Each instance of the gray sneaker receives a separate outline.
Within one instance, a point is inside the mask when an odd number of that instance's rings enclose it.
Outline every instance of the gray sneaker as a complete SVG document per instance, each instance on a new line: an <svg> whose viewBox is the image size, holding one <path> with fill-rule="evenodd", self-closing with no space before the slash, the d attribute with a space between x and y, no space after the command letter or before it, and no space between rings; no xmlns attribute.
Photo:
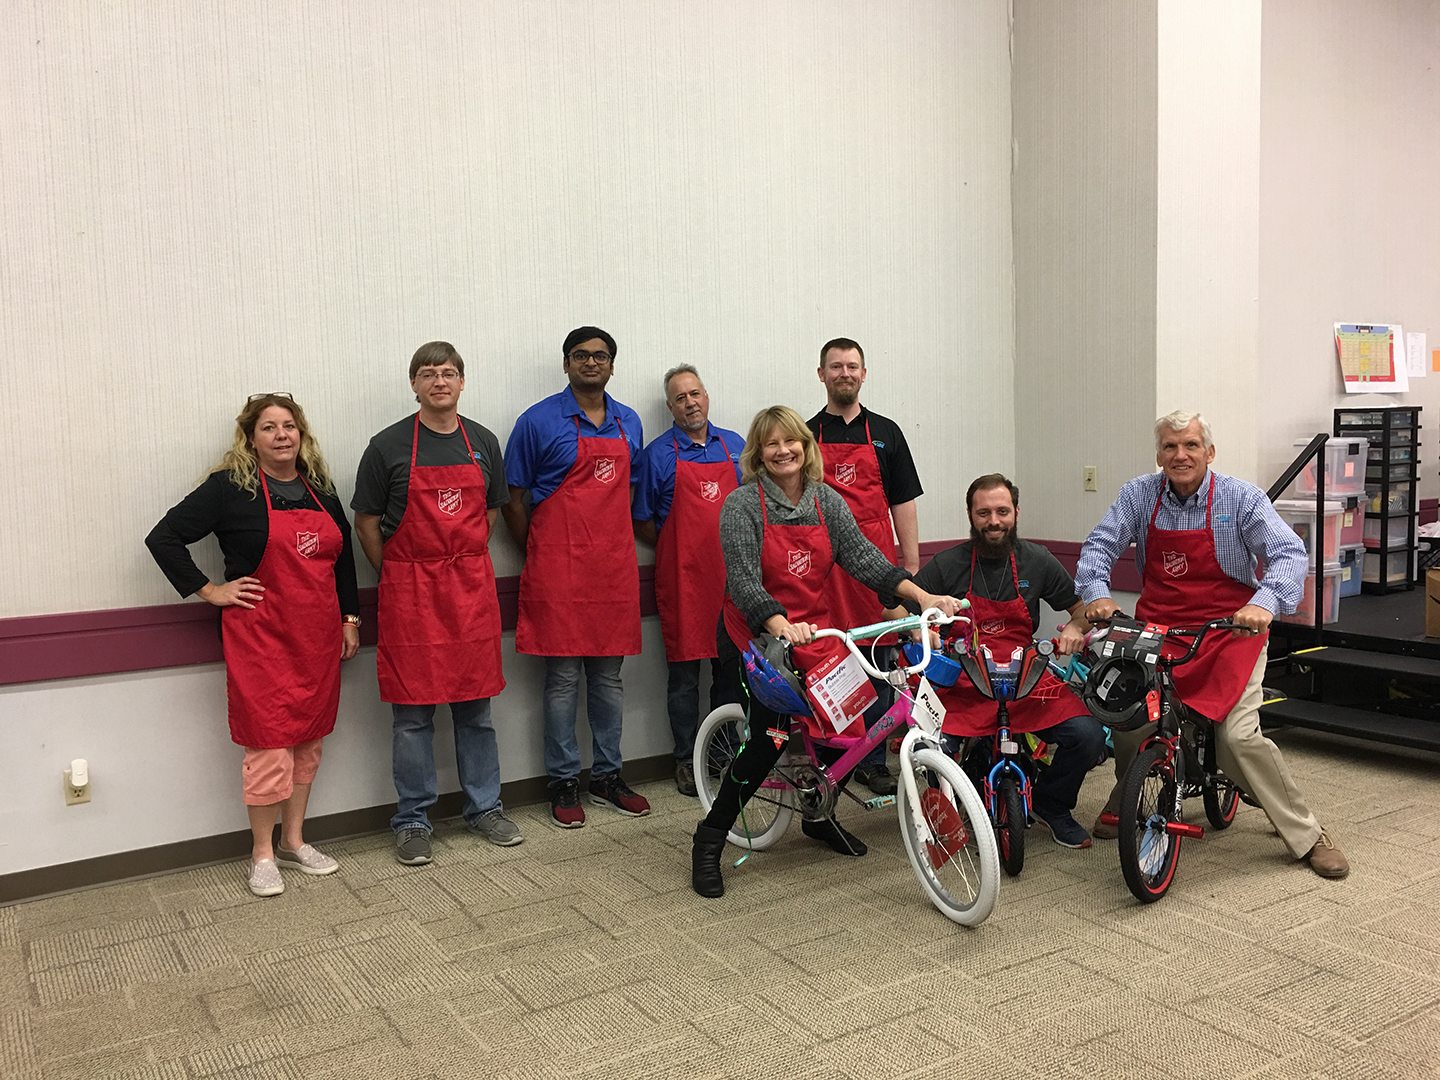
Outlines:
<svg viewBox="0 0 1440 1080"><path fill-rule="evenodd" d="M470 831L487 839L496 846L512 846L522 843L524 839L518 827L503 814L503 808L498 805L471 822L467 822L467 826Z"/></svg>
<svg viewBox="0 0 1440 1080"><path fill-rule="evenodd" d="M430 835L426 829L417 826L403 828L396 836L395 854L398 862L407 865L418 865L427 864L432 861L432 851Z"/></svg>

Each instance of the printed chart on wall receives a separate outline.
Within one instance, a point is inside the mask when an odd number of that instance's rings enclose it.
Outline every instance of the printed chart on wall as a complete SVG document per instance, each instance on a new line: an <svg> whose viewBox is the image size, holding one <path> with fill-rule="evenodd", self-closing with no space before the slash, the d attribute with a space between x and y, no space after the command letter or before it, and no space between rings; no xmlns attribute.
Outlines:
<svg viewBox="0 0 1440 1080"><path fill-rule="evenodd" d="M1389 393L1404 392L1409 389L1402 328L1395 324L1338 323L1334 323L1337 354L1346 393Z"/></svg>

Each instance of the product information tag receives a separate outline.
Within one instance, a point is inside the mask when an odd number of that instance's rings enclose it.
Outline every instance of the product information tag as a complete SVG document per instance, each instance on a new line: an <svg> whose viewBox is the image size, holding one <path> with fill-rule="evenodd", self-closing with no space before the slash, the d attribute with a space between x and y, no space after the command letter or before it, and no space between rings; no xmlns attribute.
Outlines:
<svg viewBox="0 0 1440 1080"><path fill-rule="evenodd" d="M937 735L941 730L946 710L928 679L922 675L919 688L915 695L912 716L918 726L928 734Z"/></svg>
<svg viewBox="0 0 1440 1080"><path fill-rule="evenodd" d="M858 660L848 653L829 656L813 669L806 677L807 692L818 713L836 733L842 732L852 725L878 697Z"/></svg>

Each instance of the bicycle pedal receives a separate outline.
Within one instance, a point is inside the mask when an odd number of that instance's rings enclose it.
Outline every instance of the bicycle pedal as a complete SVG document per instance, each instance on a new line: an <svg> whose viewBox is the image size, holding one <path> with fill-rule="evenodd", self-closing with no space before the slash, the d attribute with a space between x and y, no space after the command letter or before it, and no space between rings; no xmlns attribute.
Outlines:
<svg viewBox="0 0 1440 1080"><path fill-rule="evenodd" d="M897 800L895 795L885 795L881 796L876 796L862 801L862 805L865 809L870 810L878 809L895 805Z"/></svg>
<svg viewBox="0 0 1440 1080"><path fill-rule="evenodd" d="M1119 819L1117 814L1106 811L1100 815L1100 821L1104 824L1114 826L1119 826Z"/></svg>

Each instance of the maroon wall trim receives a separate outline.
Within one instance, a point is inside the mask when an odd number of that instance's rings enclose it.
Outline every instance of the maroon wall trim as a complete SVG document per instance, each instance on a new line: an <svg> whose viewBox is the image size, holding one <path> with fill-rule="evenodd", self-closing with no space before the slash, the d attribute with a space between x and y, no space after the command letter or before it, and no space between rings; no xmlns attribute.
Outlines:
<svg viewBox="0 0 1440 1080"><path fill-rule="evenodd" d="M0 685L212 663L222 659L218 628L218 610L204 603L192 602L167 605L0 619ZM498 578L497 589L503 629L514 630L517 615L519 577ZM374 645L376 638L376 589L361 589L361 644ZM1139 581L1131 552L1118 561L1111 579L1116 590L1139 592ZM1073 575L1081 544L1076 542L1041 541ZM641 615L656 614L652 565L640 566ZM922 564L958 541L933 541L920 544Z"/></svg>

